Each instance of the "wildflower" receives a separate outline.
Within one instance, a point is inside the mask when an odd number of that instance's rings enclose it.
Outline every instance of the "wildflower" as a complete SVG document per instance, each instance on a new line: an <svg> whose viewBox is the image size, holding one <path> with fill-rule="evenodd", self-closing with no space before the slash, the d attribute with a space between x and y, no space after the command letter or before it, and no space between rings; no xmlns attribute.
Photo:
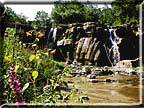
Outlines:
<svg viewBox="0 0 144 108"><path fill-rule="evenodd" d="M51 51L50 50L50 54L54 55L56 53L56 49L55 49Z"/></svg>
<svg viewBox="0 0 144 108"><path fill-rule="evenodd" d="M3 60L8 63L9 62L11 62L11 59L7 57Z"/></svg>
<svg viewBox="0 0 144 108"><path fill-rule="evenodd" d="M12 79L9 79L8 82L11 83L12 83Z"/></svg>
<svg viewBox="0 0 144 108"><path fill-rule="evenodd" d="M28 32L26 32L26 36L29 37L27 36L32 36L32 34Z"/></svg>
<svg viewBox="0 0 144 108"><path fill-rule="evenodd" d="M15 65L13 66L11 66L8 71L8 76L9 80L8 78L9 87L12 91L12 95L16 97L15 100L17 103L20 102L20 103L23 102L22 98L20 97L22 94L23 93L21 87L20 88L20 83L18 79L17 78L16 72L14 72L14 71L16 67ZM21 98L22 101L19 101L18 102L18 98Z"/></svg>
<svg viewBox="0 0 144 108"><path fill-rule="evenodd" d="M24 105L25 101L20 97L16 97L15 101L15 105Z"/></svg>
<svg viewBox="0 0 144 108"><path fill-rule="evenodd" d="M38 56L36 56L36 60L40 60L40 57Z"/></svg>
<svg viewBox="0 0 144 108"><path fill-rule="evenodd" d="M38 34L38 38L42 38L44 35L45 34L42 33Z"/></svg>

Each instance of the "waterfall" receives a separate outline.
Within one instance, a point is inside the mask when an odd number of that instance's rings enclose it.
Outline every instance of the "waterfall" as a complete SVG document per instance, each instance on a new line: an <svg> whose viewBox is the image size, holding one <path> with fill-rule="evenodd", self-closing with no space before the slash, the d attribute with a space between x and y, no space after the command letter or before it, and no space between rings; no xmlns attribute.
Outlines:
<svg viewBox="0 0 144 108"><path fill-rule="evenodd" d="M53 33L53 41L55 44L56 41L57 29L58 28L54 28Z"/></svg>
<svg viewBox="0 0 144 108"><path fill-rule="evenodd" d="M111 55L110 56L110 57L113 63L113 65L117 65L115 64L118 63L120 60L120 54L118 49L119 49L116 42L117 38L115 31L115 29L109 29L109 38L112 44L111 48L110 49L110 54L113 54Z"/></svg>
<svg viewBox="0 0 144 108"><path fill-rule="evenodd" d="M47 44L48 46L49 42L53 41L51 39L53 38L51 36L53 35L51 35L53 32L53 28L51 28L48 34L47 39Z"/></svg>
<svg viewBox="0 0 144 108"><path fill-rule="evenodd" d="M53 30L53 28L51 28L48 34L47 38L47 42L48 48L52 48L53 39L52 38L53 34L52 36Z"/></svg>
<svg viewBox="0 0 144 108"><path fill-rule="evenodd" d="M53 47L54 47L56 42L57 28L51 28L48 34L47 38L47 42L48 48L53 49Z"/></svg>

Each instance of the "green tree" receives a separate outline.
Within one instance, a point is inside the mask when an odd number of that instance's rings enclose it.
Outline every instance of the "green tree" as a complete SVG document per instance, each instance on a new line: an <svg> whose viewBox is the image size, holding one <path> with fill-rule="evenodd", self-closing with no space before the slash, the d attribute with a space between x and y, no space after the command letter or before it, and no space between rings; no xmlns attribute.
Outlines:
<svg viewBox="0 0 144 108"><path fill-rule="evenodd" d="M87 21L99 22L99 18L101 17L100 12L101 14L101 10L97 9L93 7L87 6L85 6L85 17L84 17L86 22Z"/></svg>
<svg viewBox="0 0 144 108"><path fill-rule="evenodd" d="M26 19L27 21L27 17L26 17L22 14L16 14L10 7L6 7L6 19L5 17L6 22L11 22L16 23L14 22L19 23L26 24L27 23Z"/></svg>
<svg viewBox="0 0 144 108"><path fill-rule="evenodd" d="M51 17L55 24L60 24L58 23L65 24L72 23L83 22L86 20L84 18L85 14L85 6L81 3L74 1L73 2L69 2L61 3L56 2L54 5L54 8L52 10Z"/></svg>
<svg viewBox="0 0 144 108"><path fill-rule="evenodd" d="M50 20L50 18L47 12L46 12L42 10L43 11L38 11L35 17L35 19L33 23L34 24L38 26L43 26L41 27L46 26L47 26L47 24Z"/></svg>
<svg viewBox="0 0 144 108"><path fill-rule="evenodd" d="M91 5L86 5L76 1L60 3L56 2L54 5L54 7L51 14L51 17L55 24L59 24L78 23L90 21L96 22L99 24L110 25L117 26L115 25L129 24L127 23L134 24L138 24L139 20L139 7L140 3L144 0L114 0L116 1L112 2L112 8L108 8L108 7L100 9L95 8Z"/></svg>
<svg viewBox="0 0 144 108"><path fill-rule="evenodd" d="M116 0L112 3L112 7L114 15L115 23L114 21L113 25L121 24L130 23L138 23L139 21L139 9L140 3L144 0Z"/></svg>
<svg viewBox="0 0 144 108"><path fill-rule="evenodd" d="M75 1L71 2L60 3L56 2L54 5L54 7L51 14L51 17L55 24L62 24L77 23L90 22L88 21L93 22L95 22L99 24L112 24L113 20L112 21L113 16L112 11L113 10L105 8L103 9L93 7L93 5L89 5L83 4L79 2Z"/></svg>
<svg viewBox="0 0 144 108"><path fill-rule="evenodd" d="M101 12L102 14L101 18L100 18L102 23L105 25L107 25L111 26L113 24L114 20L113 16L114 18L113 14L113 10L110 8L103 8Z"/></svg>

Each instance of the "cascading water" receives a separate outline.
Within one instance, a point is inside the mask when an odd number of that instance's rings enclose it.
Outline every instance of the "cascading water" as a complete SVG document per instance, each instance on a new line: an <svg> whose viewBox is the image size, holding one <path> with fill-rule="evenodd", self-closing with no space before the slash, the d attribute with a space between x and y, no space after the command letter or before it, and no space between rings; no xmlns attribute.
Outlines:
<svg viewBox="0 0 144 108"><path fill-rule="evenodd" d="M47 38L47 42L48 48L53 49L55 45L57 32L57 28L51 28L48 34Z"/></svg>
<svg viewBox="0 0 144 108"><path fill-rule="evenodd" d="M54 28L53 33L53 41L55 44L56 41L57 29L58 28Z"/></svg>
<svg viewBox="0 0 144 108"><path fill-rule="evenodd" d="M48 34L47 39L47 44L48 46L49 42L52 42L52 38L53 28L51 28Z"/></svg>
<svg viewBox="0 0 144 108"><path fill-rule="evenodd" d="M111 54L110 57L113 63L113 65L117 65L115 64L118 63L120 60L120 54L118 49L119 49L116 42L117 38L116 40L117 37L115 31L115 29L109 29L109 38L112 44L111 49L110 47L110 52L109 53Z"/></svg>
<svg viewBox="0 0 144 108"><path fill-rule="evenodd" d="M53 33L54 29L52 28L51 28L48 34L47 38L47 42L48 48L52 49L53 47Z"/></svg>

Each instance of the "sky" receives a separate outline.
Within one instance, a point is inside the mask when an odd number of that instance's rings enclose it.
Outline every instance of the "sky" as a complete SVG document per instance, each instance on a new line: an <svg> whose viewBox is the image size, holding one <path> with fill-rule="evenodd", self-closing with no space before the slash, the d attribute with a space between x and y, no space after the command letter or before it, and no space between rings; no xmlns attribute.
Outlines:
<svg viewBox="0 0 144 108"><path fill-rule="evenodd" d="M17 14L21 14L21 13L29 19L26 19L31 21L34 20L34 19L36 15L37 11L42 11L42 10L48 13L49 15L50 16L52 9L54 6L53 4L48 4L44 5L44 4L39 5L37 4L38 5L34 4L24 4L26 5L22 4L8 4L4 6L6 6L12 8L12 10L16 12ZM98 8L104 7L104 5L98 5Z"/></svg>
<svg viewBox="0 0 144 108"><path fill-rule="evenodd" d="M53 7L55 6L51 4L45 5L34 5L30 4L29 5L27 4L28 5L15 4L11 5L13 4L9 5L4 5L7 6L11 8L13 8L11 9L17 13L17 14L21 14L21 12L24 16L28 17L28 20L34 20L34 19L36 15L37 11L42 11L42 10L46 12L50 15Z"/></svg>

